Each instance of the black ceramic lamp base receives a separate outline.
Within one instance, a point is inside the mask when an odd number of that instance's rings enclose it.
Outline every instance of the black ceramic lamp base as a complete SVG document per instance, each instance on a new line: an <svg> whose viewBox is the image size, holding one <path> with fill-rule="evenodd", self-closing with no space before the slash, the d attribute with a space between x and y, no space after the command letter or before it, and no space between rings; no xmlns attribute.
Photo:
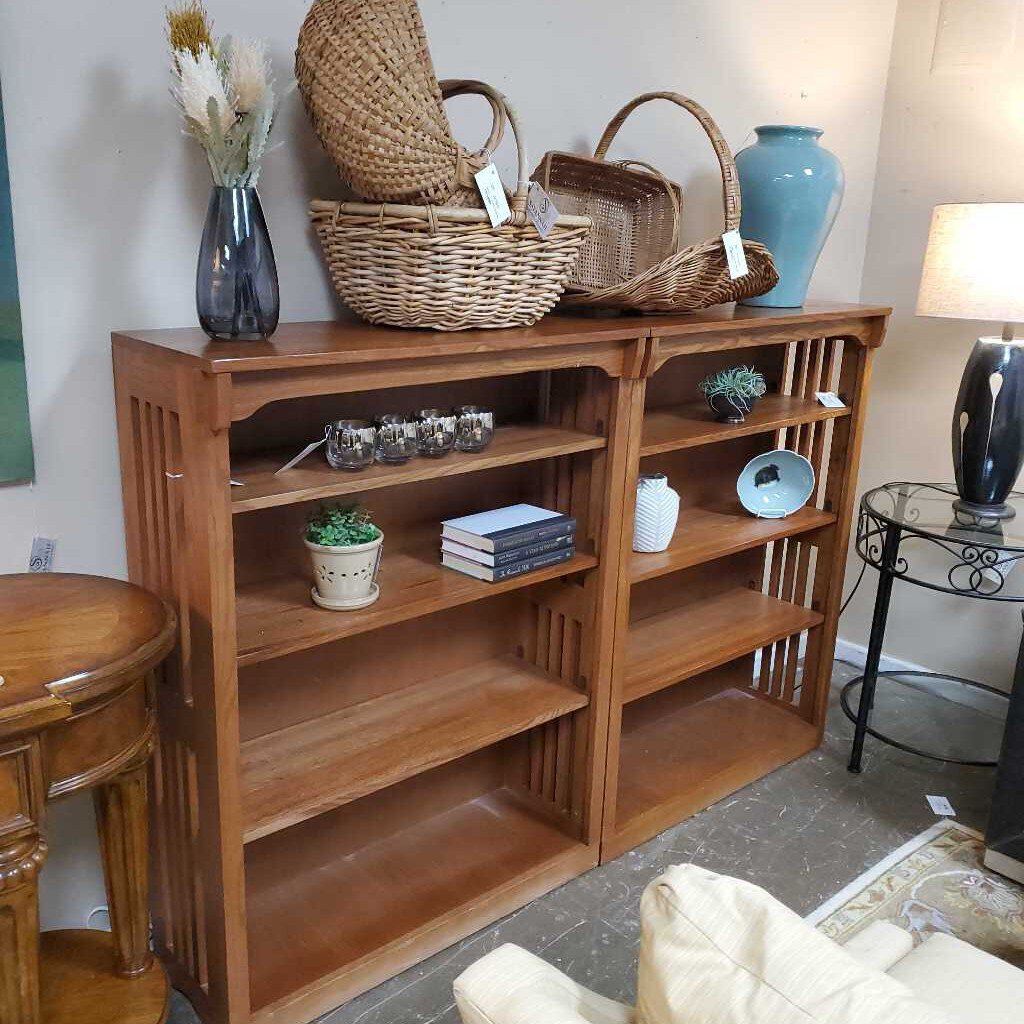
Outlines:
<svg viewBox="0 0 1024 1024"><path fill-rule="evenodd" d="M981 522L1012 518L1015 512L1004 503L1024 464L1024 340L993 338L978 338L965 367L958 394L952 424L952 447L955 478L960 499L953 504L959 513Z"/></svg>

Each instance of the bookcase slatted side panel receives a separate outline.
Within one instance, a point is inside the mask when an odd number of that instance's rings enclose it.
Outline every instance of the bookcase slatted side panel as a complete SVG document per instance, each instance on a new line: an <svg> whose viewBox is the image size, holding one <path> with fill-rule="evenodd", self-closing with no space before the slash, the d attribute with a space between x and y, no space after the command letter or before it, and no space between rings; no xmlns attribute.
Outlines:
<svg viewBox="0 0 1024 1024"><path fill-rule="evenodd" d="M569 821L580 816L579 807L574 807L575 793L580 790L574 783L581 767L577 755L587 727L587 710L565 716L530 730L525 739L524 750L525 754L520 771L522 787L530 801L550 816ZM538 589L531 603L532 637L522 651L528 660L572 689L587 690L587 681L582 671L583 627L579 609L585 597L583 587L566 583Z"/></svg>
<svg viewBox="0 0 1024 1024"><path fill-rule="evenodd" d="M132 580L163 598L173 607L178 617L179 642L156 674L156 699L160 736L151 767L151 863L154 946L169 967L174 984L184 989L194 1001L202 1003L208 998L210 976L199 847L199 802L197 760L191 741L194 730L193 630L183 483L182 432L178 411L140 396L119 394L118 399L128 414L121 419L123 457L132 487L126 489L126 517L129 535L129 565Z"/></svg>
<svg viewBox="0 0 1024 1024"><path fill-rule="evenodd" d="M768 544L765 555L763 592L783 600L822 612L821 596L830 583L819 579L816 573L820 550L816 539L795 537ZM808 696L803 693L803 662L819 631L815 629L777 642L762 649L758 654L752 689L761 696L789 707L806 711ZM783 384L786 393L812 401L818 392L839 391L841 387L840 373L845 345L842 339L821 337L793 343L788 346L784 363ZM831 456L837 431L849 431L849 418L800 424L779 431L776 440L778 447L793 451L808 459L814 470L815 486L809 503L828 510L832 508L831 500L841 482L836 479L838 466Z"/></svg>
<svg viewBox="0 0 1024 1024"><path fill-rule="evenodd" d="M208 990L209 979L201 875L198 864L198 799L195 755L184 740L165 736L155 756L153 769L154 781L152 810L155 827L153 856L154 878L154 936L156 945L163 957L172 959L185 974L204 991Z"/></svg>

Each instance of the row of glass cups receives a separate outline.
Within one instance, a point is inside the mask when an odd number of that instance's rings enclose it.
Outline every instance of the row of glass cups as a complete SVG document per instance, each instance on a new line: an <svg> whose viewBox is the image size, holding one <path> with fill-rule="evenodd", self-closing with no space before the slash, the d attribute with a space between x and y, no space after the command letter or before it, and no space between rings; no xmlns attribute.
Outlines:
<svg viewBox="0 0 1024 1024"><path fill-rule="evenodd" d="M481 452L487 447L494 435L494 411L478 406L468 405L449 410L437 409L423 409L410 416L402 414L384 414L372 421L360 419L337 420L328 424L326 430L326 458L334 469L360 470L376 462L400 465L416 455L438 459L452 451Z"/></svg>

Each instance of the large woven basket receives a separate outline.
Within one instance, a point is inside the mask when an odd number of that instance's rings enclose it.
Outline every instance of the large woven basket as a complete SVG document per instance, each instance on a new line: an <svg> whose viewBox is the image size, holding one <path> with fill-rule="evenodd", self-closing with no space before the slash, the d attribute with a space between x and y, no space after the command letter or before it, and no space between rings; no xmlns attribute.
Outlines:
<svg viewBox="0 0 1024 1024"><path fill-rule="evenodd" d="M369 323L451 330L532 325L556 304L591 225L590 218L560 215L546 239L542 239L526 214L528 156L515 111L499 93L481 82L454 81L442 83L446 97L470 92L485 94L507 114L519 151L517 189L511 200L512 219L493 229L486 212L466 208L312 201L309 211L336 289L346 304Z"/></svg>
<svg viewBox="0 0 1024 1024"><path fill-rule="evenodd" d="M314 129L344 178L359 196L371 200L404 203L482 206L472 175L486 164L500 137L494 133L482 151L471 155L452 136L416 0L315 0L300 30L296 55L296 78Z"/></svg>
<svg viewBox="0 0 1024 1024"><path fill-rule="evenodd" d="M584 245L568 286L570 290L594 290L627 281L675 252L678 247L678 225L683 198L681 188L648 164L637 161L608 162L600 150L594 157L551 151L546 154L532 176L549 193L560 212L590 216L595 224Z"/></svg>
<svg viewBox="0 0 1024 1024"><path fill-rule="evenodd" d="M647 312L687 312L763 294L778 284L779 277L770 252L760 243L744 240L742 244L749 272L736 280L731 277L721 235L673 253L627 280L597 288L572 290L563 297L563 305L579 307L584 306ZM715 122L704 108L692 100L674 92L653 92L639 96L620 110L608 125L595 151L598 156L603 156L624 121L639 106L655 99L666 99L690 112L702 126L714 147L722 173L726 231L738 230L741 216L741 196L738 176L731 152Z"/></svg>

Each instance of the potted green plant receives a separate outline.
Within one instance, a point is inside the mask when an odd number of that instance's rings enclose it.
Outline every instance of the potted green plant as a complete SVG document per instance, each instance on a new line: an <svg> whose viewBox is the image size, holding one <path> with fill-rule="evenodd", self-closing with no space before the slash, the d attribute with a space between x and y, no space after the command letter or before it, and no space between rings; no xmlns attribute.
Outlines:
<svg viewBox="0 0 1024 1024"><path fill-rule="evenodd" d="M750 366L739 366L718 371L704 379L698 386L719 422L742 423L755 406L757 400L767 392L767 384L764 375Z"/></svg>
<svg viewBox="0 0 1024 1024"><path fill-rule="evenodd" d="M314 583L311 599L319 606L334 610L350 610L365 607L377 600L379 593L376 577L382 551L383 533L372 521L367 511L359 506L322 505L309 514L303 533L303 540L311 555Z"/></svg>

